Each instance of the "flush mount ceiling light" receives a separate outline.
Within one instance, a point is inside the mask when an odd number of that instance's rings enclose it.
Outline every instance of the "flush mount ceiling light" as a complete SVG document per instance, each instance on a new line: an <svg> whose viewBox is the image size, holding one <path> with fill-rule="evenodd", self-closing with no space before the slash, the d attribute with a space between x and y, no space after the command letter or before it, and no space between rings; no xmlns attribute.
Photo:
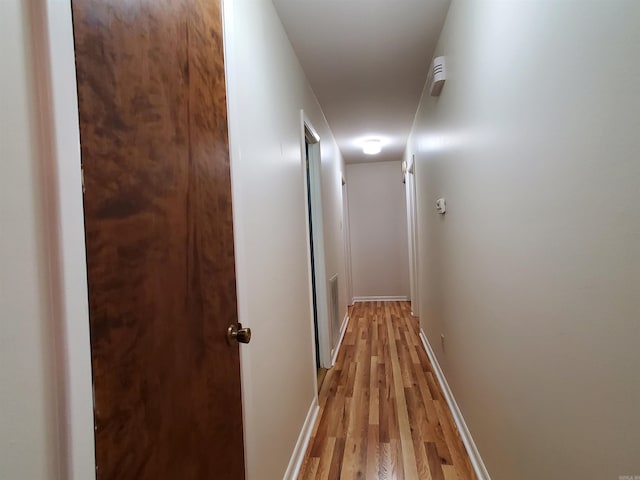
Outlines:
<svg viewBox="0 0 640 480"><path fill-rule="evenodd" d="M381 152L381 139L368 139L363 142L363 153L369 155L373 155L377 154Z"/></svg>

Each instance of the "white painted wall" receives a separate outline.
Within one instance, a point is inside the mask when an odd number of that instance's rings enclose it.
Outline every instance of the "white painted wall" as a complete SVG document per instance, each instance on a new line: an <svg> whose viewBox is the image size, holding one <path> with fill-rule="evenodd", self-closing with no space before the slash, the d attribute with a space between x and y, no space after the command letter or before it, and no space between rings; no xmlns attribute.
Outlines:
<svg viewBox="0 0 640 480"><path fill-rule="evenodd" d="M39 163L35 78L32 66L30 21L27 5L19 0L0 1L0 70L0 242L0 433L0 479L58 479L56 405L52 344L50 340L53 332L48 309L49 304L43 204Z"/></svg>
<svg viewBox="0 0 640 480"><path fill-rule="evenodd" d="M318 111L315 124L320 121L324 134L319 134L326 139L324 143L321 142L321 151L323 222L325 245L325 255L327 279L330 279L333 275L338 274L339 290L339 317L338 322L342 323L343 319L347 312L347 281L345 241L345 230L344 205L342 179L346 176L345 167L341 154L322 112ZM332 336L337 338L340 334L333 331ZM314 96L313 98L317 106L316 108L321 109ZM333 330L339 330L341 325L337 325ZM329 299L330 302L330 290L327 286Z"/></svg>
<svg viewBox="0 0 640 480"><path fill-rule="evenodd" d="M623 475L640 475L640 379L640 157L640 62L640 3L634 0L517 2L454 0L435 54L447 56L448 79L440 98L423 97L407 152L416 154L422 290L421 321L493 480L528 480L574 478L589 480L616 479ZM443 219L436 214L433 203L440 195L447 198L448 213ZM446 335L445 348L440 347L440 333Z"/></svg>
<svg viewBox="0 0 640 480"><path fill-rule="evenodd" d="M320 108L301 68L270 0L226 0L224 4L227 79L239 314L241 322L253 330L252 344L241 347L247 478L253 480L282 478L309 409L316 396L310 282L310 267L308 261L308 234L300 110L303 109L320 136L323 180L323 215L325 232L326 268L328 278L337 273L344 279L344 258L341 226L342 214L341 178L343 166L342 159ZM340 312L346 311L346 297L342 281Z"/></svg>
<svg viewBox="0 0 640 480"><path fill-rule="evenodd" d="M81 183L77 99L70 2L60 1L47 2L7 0L0 3L1 76L0 81L0 144L2 161L0 167L0 352L0 479L88 480L95 477L91 373Z"/></svg>
<svg viewBox="0 0 640 480"><path fill-rule="evenodd" d="M348 190L353 292L354 298L387 296L396 297L410 297L407 222L405 187L402 180L401 162L396 161L354 164L347 165L347 186Z"/></svg>

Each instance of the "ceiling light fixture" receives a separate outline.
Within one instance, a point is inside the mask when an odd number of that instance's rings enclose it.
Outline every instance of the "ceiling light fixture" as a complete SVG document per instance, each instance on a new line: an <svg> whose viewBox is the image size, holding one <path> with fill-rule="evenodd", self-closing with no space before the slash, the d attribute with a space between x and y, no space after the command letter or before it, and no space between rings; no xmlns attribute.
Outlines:
<svg viewBox="0 0 640 480"><path fill-rule="evenodd" d="M368 155L372 155L377 154L381 152L381 141L378 139L371 139L363 141L363 153Z"/></svg>

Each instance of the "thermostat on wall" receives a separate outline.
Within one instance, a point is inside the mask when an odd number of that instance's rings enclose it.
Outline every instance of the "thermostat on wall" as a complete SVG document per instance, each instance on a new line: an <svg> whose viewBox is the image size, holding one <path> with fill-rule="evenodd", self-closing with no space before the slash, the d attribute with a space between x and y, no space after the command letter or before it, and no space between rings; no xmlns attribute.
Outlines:
<svg viewBox="0 0 640 480"><path fill-rule="evenodd" d="M445 214L446 212L446 203L444 198L441 198L436 201L436 209L439 214Z"/></svg>

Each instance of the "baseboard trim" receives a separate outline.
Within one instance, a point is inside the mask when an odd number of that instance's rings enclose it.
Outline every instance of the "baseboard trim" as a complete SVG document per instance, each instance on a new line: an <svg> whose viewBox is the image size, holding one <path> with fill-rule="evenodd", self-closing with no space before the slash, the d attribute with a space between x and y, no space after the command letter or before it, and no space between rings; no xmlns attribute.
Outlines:
<svg viewBox="0 0 640 480"><path fill-rule="evenodd" d="M365 302L369 302L380 301L384 302L389 301L408 301L410 297L404 296L365 296L361 297L354 297L353 300L354 303Z"/></svg>
<svg viewBox="0 0 640 480"><path fill-rule="evenodd" d="M349 321L349 317L348 312L346 312L341 327L340 337L336 346L333 351L331 362L331 365L334 366L337 360L338 355L346 330Z"/></svg>
<svg viewBox="0 0 640 480"><path fill-rule="evenodd" d="M431 347L423 330L421 328L420 333L420 338L435 372L436 376L441 387L447 403L451 411L462 440L466 448L478 480L491 480L491 479L478 450L455 399L444 374Z"/></svg>
<svg viewBox="0 0 640 480"><path fill-rule="evenodd" d="M308 447L313 429L320 410L317 397L314 397L303 425L294 449L288 466L283 478L283 480L295 480L298 478L302 465L306 451Z"/></svg>

